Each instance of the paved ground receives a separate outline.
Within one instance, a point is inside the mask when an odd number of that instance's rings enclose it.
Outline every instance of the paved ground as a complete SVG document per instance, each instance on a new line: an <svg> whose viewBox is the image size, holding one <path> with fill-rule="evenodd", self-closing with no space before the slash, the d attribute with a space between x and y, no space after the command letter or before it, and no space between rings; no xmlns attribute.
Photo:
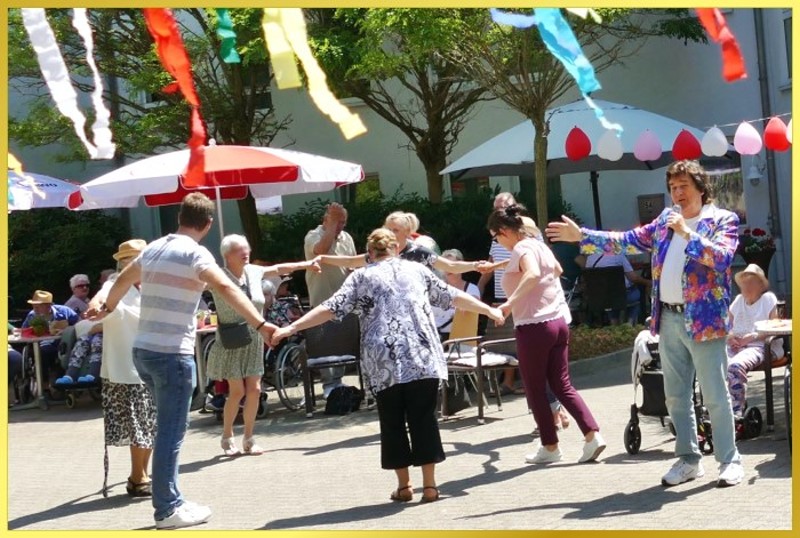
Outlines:
<svg viewBox="0 0 800 538"><path fill-rule="evenodd" d="M725 489L714 488L718 469L712 457L704 458L707 477L669 489L660 487L660 477L671 464L673 443L668 431L654 419L644 419L642 451L634 457L626 453L622 440L632 398L628 356L581 361L573 367L573 379L598 420L609 445L598 464L575 464L581 449L582 437L574 425L561 436L565 461L548 467L525 465L523 456L531 450L533 421L521 396L507 400L501 412L492 405L486 425L477 425L473 408L442 424L442 434L448 459L437 470L443 500L432 504L393 504L387 498L394 485L393 474L380 469L377 415L372 409L344 417L330 417L319 413L312 420L283 410L272 396L269 415L256 423L259 442L270 450L262 456L224 458L219 448L220 425L211 415L194 412L181 456L181 488L187 498L213 507L213 517L204 529L792 529L791 462L783 419L782 371L776 371L776 430L740 444L747 475L743 485ZM127 449L111 448L110 497L100 496L103 468L102 420L99 405L85 396L73 411L60 406L46 411L32 410L10 413L8 442L9 496L8 509L9 529L153 529L152 510L149 499L129 499L124 489L128 468ZM752 403L763 407L763 374L752 374ZM421 475L414 473L416 500L421 496Z"/></svg>

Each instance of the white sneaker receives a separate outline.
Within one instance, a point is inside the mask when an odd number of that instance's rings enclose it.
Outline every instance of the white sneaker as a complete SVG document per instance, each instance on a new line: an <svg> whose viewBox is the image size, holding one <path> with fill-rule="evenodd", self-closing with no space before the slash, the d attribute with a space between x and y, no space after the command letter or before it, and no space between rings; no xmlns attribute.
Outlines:
<svg viewBox="0 0 800 538"><path fill-rule="evenodd" d="M720 465L719 477L717 483L717 487L727 487L737 485L743 480L744 472L742 465L738 462L733 462Z"/></svg>
<svg viewBox="0 0 800 538"><path fill-rule="evenodd" d="M662 478L662 485L666 487L669 486L673 486L704 476L704 470L701 462L694 464L688 463L681 459L680 458Z"/></svg>
<svg viewBox="0 0 800 538"><path fill-rule="evenodd" d="M161 520L156 520L156 529L174 529L188 527L201 524L207 522L211 516L211 510L209 507L196 504L192 502L185 501L168 517Z"/></svg>
<svg viewBox="0 0 800 538"><path fill-rule="evenodd" d="M525 459L526 463L535 464L542 464L558 462L562 459L562 454L560 448L557 448L553 451L547 450L544 446L540 445L538 451L534 454L528 454Z"/></svg>
<svg viewBox="0 0 800 538"><path fill-rule="evenodd" d="M577 462L581 463L595 461L601 452L606 448L606 444L599 432L595 432L593 439L589 442L585 442L583 449L583 453Z"/></svg>

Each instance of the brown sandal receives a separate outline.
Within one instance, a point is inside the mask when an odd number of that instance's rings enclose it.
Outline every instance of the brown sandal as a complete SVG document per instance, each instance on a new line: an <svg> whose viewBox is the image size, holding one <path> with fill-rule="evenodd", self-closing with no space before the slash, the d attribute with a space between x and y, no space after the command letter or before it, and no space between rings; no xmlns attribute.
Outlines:
<svg viewBox="0 0 800 538"><path fill-rule="evenodd" d="M132 497L148 497L152 496L152 487L150 482L143 482L137 484L128 479L126 486L126 490L128 495Z"/></svg>
<svg viewBox="0 0 800 538"><path fill-rule="evenodd" d="M420 502L427 503L434 502L440 499L440 494L438 488L434 486L423 486L423 495ZM435 495L431 496L425 496L424 491L427 490L435 490Z"/></svg>
<svg viewBox="0 0 800 538"><path fill-rule="evenodd" d="M413 496L413 490L411 485L394 490L390 495L390 499L395 502L408 502L412 500ZM408 490L407 494L400 493L405 491Z"/></svg>

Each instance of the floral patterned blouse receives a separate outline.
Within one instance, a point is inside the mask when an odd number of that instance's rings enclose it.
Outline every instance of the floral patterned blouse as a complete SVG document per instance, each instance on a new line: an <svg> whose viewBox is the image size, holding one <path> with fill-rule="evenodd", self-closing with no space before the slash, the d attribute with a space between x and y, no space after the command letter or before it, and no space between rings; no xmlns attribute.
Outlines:
<svg viewBox="0 0 800 538"><path fill-rule="evenodd" d="M375 394L394 385L422 379L447 379L446 361L434 321L432 305L448 310L460 290L448 285L421 264L397 258L391 258L370 264L351 273L337 292L321 305L334 313L334 320L341 321L347 314L355 313L360 321L362 370L368 386Z"/></svg>
<svg viewBox="0 0 800 538"><path fill-rule="evenodd" d="M729 329L728 309L730 304L731 266L738 243L738 216L732 212L718 208L712 204L706 204L701 210L696 231L690 232L688 243L685 250L686 262L682 278L682 284L685 308L684 314L687 333L696 341L704 341L725 337ZM670 244L666 222L671 210L666 208L658 217L649 224L624 232L604 232L582 228L581 253L589 255L594 253L629 254L651 252L652 276L652 313L650 325L651 333L658 334L662 306L659 301L660 279L665 257Z"/></svg>

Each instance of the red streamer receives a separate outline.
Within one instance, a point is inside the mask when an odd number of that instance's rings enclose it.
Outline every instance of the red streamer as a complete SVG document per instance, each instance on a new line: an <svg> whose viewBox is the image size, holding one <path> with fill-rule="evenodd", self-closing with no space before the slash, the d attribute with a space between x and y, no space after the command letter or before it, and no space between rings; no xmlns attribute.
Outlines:
<svg viewBox="0 0 800 538"><path fill-rule="evenodd" d="M192 77L191 63L183 43L178 27L171 10L163 8L144 8L143 12L150 32L156 44L158 55L163 67L175 78L176 82L168 85L165 91L169 88L173 91L176 83L187 102L192 106L190 121L190 137L188 143L190 150L189 162L183 184L188 187L204 186L205 168L204 149L207 136L206 128L199 111L200 103Z"/></svg>
<svg viewBox="0 0 800 538"><path fill-rule="evenodd" d="M723 64L723 78L729 82L745 78L747 77L744 61L738 42L728 26L724 15L716 8L694 8L701 23L712 40L721 44Z"/></svg>

